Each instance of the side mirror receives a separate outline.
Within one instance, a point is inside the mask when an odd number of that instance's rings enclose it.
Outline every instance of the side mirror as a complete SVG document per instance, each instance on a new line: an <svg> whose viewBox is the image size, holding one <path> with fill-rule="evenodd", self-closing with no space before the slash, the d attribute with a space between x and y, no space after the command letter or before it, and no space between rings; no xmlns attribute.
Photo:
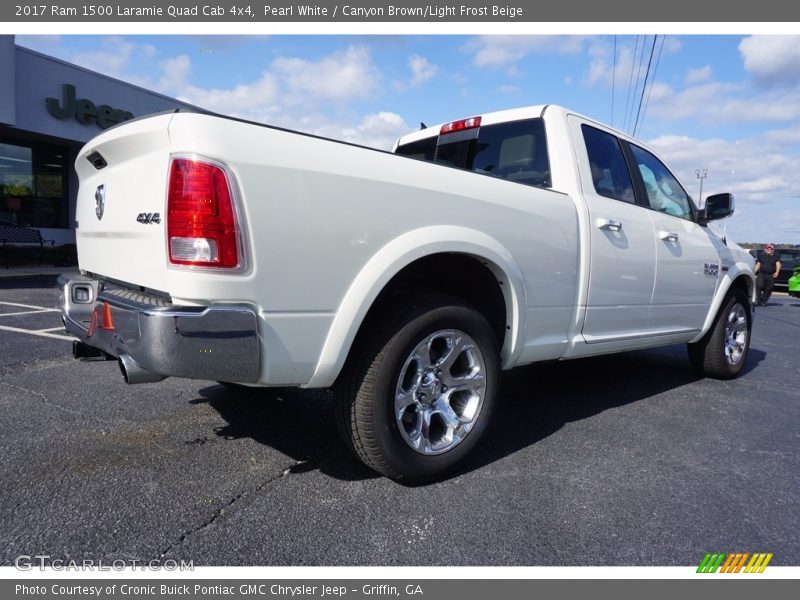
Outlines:
<svg viewBox="0 0 800 600"><path fill-rule="evenodd" d="M734 198L732 193L721 193L707 197L704 210L701 213L701 223L704 224L708 222L728 217L734 213Z"/></svg>

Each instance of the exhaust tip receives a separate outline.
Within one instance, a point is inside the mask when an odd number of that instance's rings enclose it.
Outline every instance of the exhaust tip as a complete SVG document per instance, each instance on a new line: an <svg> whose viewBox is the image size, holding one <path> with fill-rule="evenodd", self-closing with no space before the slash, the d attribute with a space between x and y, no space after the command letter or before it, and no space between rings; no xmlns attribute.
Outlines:
<svg viewBox="0 0 800 600"><path fill-rule="evenodd" d="M132 358L128 355L121 355L118 362L119 367L126 384L133 385L133 384L152 383L158 382L166 379L166 376L144 369Z"/></svg>

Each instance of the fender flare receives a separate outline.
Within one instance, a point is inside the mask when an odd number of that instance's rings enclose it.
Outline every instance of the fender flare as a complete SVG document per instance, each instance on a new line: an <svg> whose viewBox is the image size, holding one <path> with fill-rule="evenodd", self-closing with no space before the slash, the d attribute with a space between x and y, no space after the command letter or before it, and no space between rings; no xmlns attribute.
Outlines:
<svg viewBox="0 0 800 600"><path fill-rule="evenodd" d="M418 259L435 254L454 253L469 255L483 262L500 282L506 305L507 323L510 327L501 352L503 368L511 368L522 349L527 301L523 276L511 253L495 239L485 233L465 227L441 225L425 227L410 231L390 241L371 257L355 277L345 294L336 312L324 343L312 378L304 387L328 387L333 384L344 364L356 335L367 313L380 293L396 274Z"/></svg>
<svg viewBox="0 0 800 600"><path fill-rule="evenodd" d="M741 278L745 278L747 284L748 294L751 304L755 299L755 276L751 266L744 262L737 262L731 266L725 276L721 279L716 291L714 297L700 333L693 338L689 343L695 343L704 337L710 329L728 293L733 286L734 282Z"/></svg>

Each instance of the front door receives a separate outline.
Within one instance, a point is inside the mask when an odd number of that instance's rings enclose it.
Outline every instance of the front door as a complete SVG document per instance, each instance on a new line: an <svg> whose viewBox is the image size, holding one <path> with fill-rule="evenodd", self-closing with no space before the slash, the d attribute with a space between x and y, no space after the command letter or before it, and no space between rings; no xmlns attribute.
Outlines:
<svg viewBox="0 0 800 600"><path fill-rule="evenodd" d="M702 227L695 222L691 200L683 188L662 162L651 153L631 143L630 150L646 195L655 236L657 266L652 305L646 320L645 330L650 333L668 333L697 331L702 328L718 282L721 267L718 246L722 242L706 227Z"/></svg>

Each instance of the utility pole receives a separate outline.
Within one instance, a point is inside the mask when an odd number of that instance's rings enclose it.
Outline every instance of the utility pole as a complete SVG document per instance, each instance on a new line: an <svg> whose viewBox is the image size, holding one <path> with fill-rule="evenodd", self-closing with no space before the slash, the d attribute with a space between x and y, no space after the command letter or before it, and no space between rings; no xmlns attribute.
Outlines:
<svg viewBox="0 0 800 600"><path fill-rule="evenodd" d="M703 182L707 175L707 169L696 169L696 175L700 182L700 189L698 203L701 207L703 202L702 196L703 190Z"/></svg>

